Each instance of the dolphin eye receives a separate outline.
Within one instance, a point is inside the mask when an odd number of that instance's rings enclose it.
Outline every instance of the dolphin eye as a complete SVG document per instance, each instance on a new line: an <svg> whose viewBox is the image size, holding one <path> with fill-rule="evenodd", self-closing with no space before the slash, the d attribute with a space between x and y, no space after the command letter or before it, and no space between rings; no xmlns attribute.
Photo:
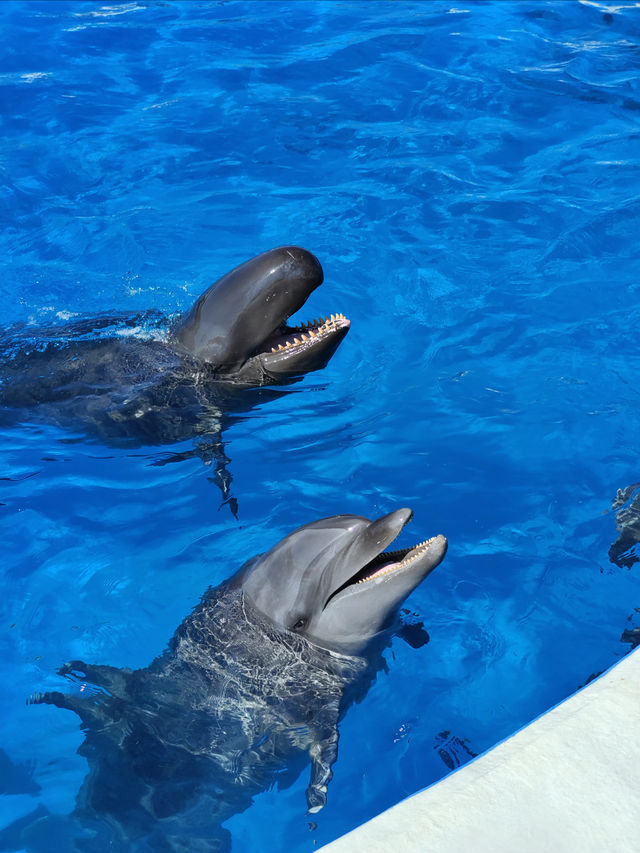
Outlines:
<svg viewBox="0 0 640 853"><path fill-rule="evenodd" d="M302 617L300 617L295 623L292 627L291 630L295 631L299 631L303 629L305 626L307 622L306 618Z"/></svg>

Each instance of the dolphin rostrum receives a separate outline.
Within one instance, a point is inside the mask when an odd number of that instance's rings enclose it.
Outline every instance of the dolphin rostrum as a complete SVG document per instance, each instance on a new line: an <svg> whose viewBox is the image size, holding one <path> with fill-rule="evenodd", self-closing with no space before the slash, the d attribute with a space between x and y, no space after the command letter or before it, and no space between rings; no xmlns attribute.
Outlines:
<svg viewBox="0 0 640 853"><path fill-rule="evenodd" d="M72 661L62 668L69 692L52 691L31 696L31 704L49 703L78 713L86 736L78 752L89 760L89 773L78 796L74 814L78 824L108 833L108 850L230 850L230 835L220 824L249 806L254 795L277 782L281 786L292 782L309 759L312 765L307 797L309 814L317 812L325 803L338 746L338 723L350 704L362 698L383 663L381 653L398 623L398 608L415 587L442 561L448 545L441 534L411 548L384 551L413 516L405 507L373 521L360 516L340 515L318 520L297 529L264 553L250 560L231 578L206 592L199 606L179 625L166 651L144 669L132 670ZM94 837L88 849L102 850Z"/></svg>

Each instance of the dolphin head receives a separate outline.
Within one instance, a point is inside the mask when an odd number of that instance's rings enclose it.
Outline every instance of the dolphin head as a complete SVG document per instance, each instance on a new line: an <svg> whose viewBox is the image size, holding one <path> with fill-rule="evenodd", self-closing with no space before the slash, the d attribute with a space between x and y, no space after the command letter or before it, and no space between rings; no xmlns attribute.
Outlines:
<svg viewBox="0 0 640 853"><path fill-rule="evenodd" d="M377 636L392 626L398 607L419 583L442 561L447 549L447 540L440 534L414 547L391 552L384 551L413 516L410 509L402 508L373 521L360 516L338 515L312 522L292 532L265 554L252 560L244 570L241 583L244 596L261 613L281 628L304 636L315 645L348 654L359 654Z"/></svg>
<svg viewBox="0 0 640 853"><path fill-rule="evenodd" d="M316 257L304 249L292 245L270 250L253 258L230 271L203 293L174 329L174 339L193 356L211 365L219 375L237 383L260 384L282 381L325 366L348 331L351 322L341 314L293 326L287 324L289 317L302 307L309 295L323 282L323 269Z"/></svg>

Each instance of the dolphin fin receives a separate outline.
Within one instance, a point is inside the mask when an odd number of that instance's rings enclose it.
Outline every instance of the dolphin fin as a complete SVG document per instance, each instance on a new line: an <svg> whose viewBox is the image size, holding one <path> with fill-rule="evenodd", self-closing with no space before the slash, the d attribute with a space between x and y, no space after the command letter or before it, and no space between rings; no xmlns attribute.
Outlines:
<svg viewBox="0 0 640 853"><path fill-rule="evenodd" d="M58 674L72 679L76 681L88 681L97 687L103 688L113 695L119 698L126 698L131 670L127 668L119 668L106 665L99 665L87 664L81 661L69 661L58 670Z"/></svg>
<svg viewBox="0 0 640 853"><path fill-rule="evenodd" d="M333 775L332 767L337 758L339 735L338 727L339 703L333 702L323 708L322 715L323 719L317 720L309 727L313 740L309 751L311 759L311 772L310 783L306 791L306 796L308 807L308 814L315 814L323 808L327 799L327 786Z"/></svg>
<svg viewBox="0 0 640 853"><path fill-rule="evenodd" d="M95 665L85 664L81 661L70 661L58 670L58 674L63 675L74 684L80 686L80 693L64 693L60 691L50 691L33 693L27 700L27 704L49 704L75 712L86 726L109 722L118 716L116 708L127 697L129 677L132 671L104 665Z"/></svg>
<svg viewBox="0 0 640 853"><path fill-rule="evenodd" d="M226 455L224 442L219 438L215 440L211 437L206 440L200 439L196 444L196 449L199 456L204 463L213 467L213 475L207 479L218 487L222 496L222 506L227 505L235 518L238 519L238 502L231 492L232 475L227 466L231 462L230 458Z"/></svg>
<svg viewBox="0 0 640 853"><path fill-rule="evenodd" d="M225 445L221 438L221 430L214 434L210 432L206 437L202 437L197 440L194 447L188 450L179 452L164 452L154 455L148 465L161 467L171 463L180 462L194 458L199 458L206 466L212 466L213 474L207 479L219 488L222 496L222 502L220 507L227 505L235 518L238 519L238 502L231 491L232 475L227 466L231 461L225 452Z"/></svg>
<svg viewBox="0 0 640 853"><path fill-rule="evenodd" d="M310 783L306 791L306 796L308 808L308 814L315 814L323 808L327 799L327 786L333 775L332 767L337 757L339 733L336 725L331 732L327 732L322 740L313 745L310 750L312 762Z"/></svg>

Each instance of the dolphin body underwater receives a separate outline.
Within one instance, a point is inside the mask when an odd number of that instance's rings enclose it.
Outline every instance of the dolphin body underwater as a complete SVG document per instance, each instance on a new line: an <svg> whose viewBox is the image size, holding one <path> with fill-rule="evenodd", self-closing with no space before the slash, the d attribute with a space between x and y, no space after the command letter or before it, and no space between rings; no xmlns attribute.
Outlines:
<svg viewBox="0 0 640 853"><path fill-rule="evenodd" d="M193 453L177 454L176 459L195 454L215 464L223 496L228 497L229 479L221 434L226 412L245 410L269 398L268 389L254 390L264 386L289 384L308 372L324 368L347 333L351 322L341 314L291 327L287 321L323 281L323 270L317 258L305 249L289 246L269 250L234 268L203 293L185 315L171 325L158 314L121 317L105 316L78 321L63 327L9 330L0 339L0 420L45 421L93 435L111 446L163 445L193 438L199 443Z"/></svg>
<svg viewBox="0 0 640 853"><path fill-rule="evenodd" d="M293 782L310 758L312 767L307 796L309 814L319 811L325 803L338 746L338 723L351 703L361 700L383 664L382 652L397 626L400 604L444 558L448 541L440 534L412 548L384 551L413 516L405 507L373 521L360 516L339 515L312 522L291 533L265 553L250 560L231 578L206 592L200 604L179 626L165 651L147 667L136 671L74 661L59 670L74 685L70 693L48 692L31 696L30 704L46 703L74 711L80 717L86 737L78 752L89 760L89 772L77 797L74 817L78 830L69 849L139 851L229 851L232 837L221 823L250 805L254 796L274 784L284 787Z"/></svg>

